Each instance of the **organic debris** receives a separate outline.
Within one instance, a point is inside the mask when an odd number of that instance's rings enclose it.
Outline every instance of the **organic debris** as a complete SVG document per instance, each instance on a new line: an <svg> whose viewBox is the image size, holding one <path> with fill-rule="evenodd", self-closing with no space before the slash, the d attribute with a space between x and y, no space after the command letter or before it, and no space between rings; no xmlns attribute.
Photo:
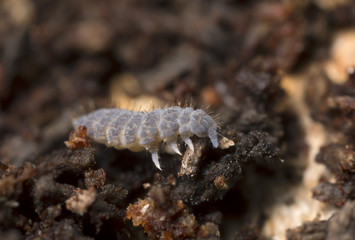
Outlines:
<svg viewBox="0 0 355 240"><path fill-rule="evenodd" d="M341 0L295 1L207 1L146 1L142 0L128 1L54 1L2 0L0 6L0 111L0 239L119 239L178 238L203 239L302 239L347 238L353 234L354 168L355 111L354 36L354 2ZM85 125L73 130L72 118L102 108L116 108L146 111L167 105L205 109L218 124L219 148L214 148L206 137L192 137L194 153L177 137L178 148L182 155L164 153L164 142L159 152L162 171L155 177L157 171L146 153L112 149L89 141ZM314 164L322 170L313 175ZM313 194L312 203L302 200ZM318 126L316 131L308 126ZM99 132L104 136L106 128Z"/></svg>
<svg viewBox="0 0 355 240"><path fill-rule="evenodd" d="M126 218L132 221L134 226L139 226L140 224L151 239L184 239L188 238L197 239L209 239L214 236L219 237L220 235L218 227L215 223L207 222L203 224L199 224L194 215L189 210L186 204L184 204L182 200L173 200L170 195L172 185L162 183L166 180L161 179L161 183L158 183L152 186L146 198L144 199L139 199L136 203L128 205Z"/></svg>
<svg viewBox="0 0 355 240"><path fill-rule="evenodd" d="M86 147L90 147L90 144L87 135L87 128L84 126L79 126L77 129L77 131L73 131L70 133L69 140L64 142L65 145L70 149L77 149Z"/></svg>
<svg viewBox="0 0 355 240"><path fill-rule="evenodd" d="M92 187L91 189L85 190L78 189L75 195L70 198L66 201L66 209L75 213L82 215L86 212L88 207L95 201L97 194L96 190Z"/></svg>

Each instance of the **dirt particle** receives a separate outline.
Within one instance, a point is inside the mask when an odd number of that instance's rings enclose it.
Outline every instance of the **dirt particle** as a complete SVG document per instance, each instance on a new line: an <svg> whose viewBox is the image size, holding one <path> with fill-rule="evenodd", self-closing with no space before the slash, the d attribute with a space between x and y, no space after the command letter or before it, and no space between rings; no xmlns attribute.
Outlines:
<svg viewBox="0 0 355 240"><path fill-rule="evenodd" d="M227 190L228 188L228 184L226 183L226 179L223 175L221 176L217 176L219 177L215 178L214 183L217 189L222 190Z"/></svg>
<svg viewBox="0 0 355 240"><path fill-rule="evenodd" d="M104 186L105 185L106 177L106 172L102 169L95 170L89 169L84 173L85 179L84 178L85 184L85 185L88 189L91 187L99 188Z"/></svg>
<svg viewBox="0 0 355 240"><path fill-rule="evenodd" d="M77 189L76 194L70 198L66 201L66 208L71 211L80 215L82 215L86 212L88 208L95 200L97 195L97 190L96 192L95 188L91 188L87 190L85 190Z"/></svg>
<svg viewBox="0 0 355 240"><path fill-rule="evenodd" d="M69 140L64 142L66 146L70 149L75 149L91 147L87 136L87 128L84 126L78 126L77 131L73 131L70 133Z"/></svg>

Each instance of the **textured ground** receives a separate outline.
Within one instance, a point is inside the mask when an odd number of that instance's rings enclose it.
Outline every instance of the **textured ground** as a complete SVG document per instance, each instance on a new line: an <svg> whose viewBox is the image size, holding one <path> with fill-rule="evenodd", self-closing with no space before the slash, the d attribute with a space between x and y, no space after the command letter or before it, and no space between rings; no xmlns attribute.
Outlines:
<svg viewBox="0 0 355 240"><path fill-rule="evenodd" d="M2 0L0 5L0 239L236 239L240 240L281 239L298 240L355 239L355 14L355 5L351 0L283 1L236 0L232 1L145 0L117 1L110 0L94 1ZM221 134L236 144L225 149L214 149L208 139L194 137L195 154L180 143L181 156L161 150L160 161L164 172L156 168L147 152L134 153L127 150L118 151L92 142L88 139L84 127L72 132L71 118L101 107L118 107L136 110L149 110L158 106L179 104L207 109L219 123Z"/></svg>

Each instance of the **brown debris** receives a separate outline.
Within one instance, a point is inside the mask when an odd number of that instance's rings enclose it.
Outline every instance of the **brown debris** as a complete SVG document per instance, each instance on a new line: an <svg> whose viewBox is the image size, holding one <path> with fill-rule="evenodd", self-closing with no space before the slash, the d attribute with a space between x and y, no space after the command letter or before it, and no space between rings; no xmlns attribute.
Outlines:
<svg viewBox="0 0 355 240"><path fill-rule="evenodd" d="M320 221L306 222L301 226L297 228L287 231L287 239L290 240L308 239L313 240L333 240L331 239L348 240L353 239L355 235L355 202L349 200L344 206L344 207L337 212L327 221Z"/></svg>
<svg viewBox="0 0 355 240"><path fill-rule="evenodd" d="M61 227L67 228L66 223L62 222L64 219L68 219L66 209L80 215L84 215L89 217L91 226L93 226L97 235L102 234L102 230L109 221L123 222L123 213L115 204L121 205L121 201L127 194L128 192L113 184L105 185L105 178L106 174L103 169L93 170L94 164L94 153L92 148L83 148L74 151L67 149L51 153L41 158L37 166L27 163L22 168L17 168L13 166L2 165L2 170L0 178L0 183L4 184L4 195L0 199L1 204L0 213L0 220L7 223L3 226L10 226L24 229L28 238L35 238L52 239L57 233L52 232ZM76 231L72 232L69 228L67 234L85 239L82 227L75 227L82 225L81 221L86 221L79 217L76 221L78 225L74 224L70 227ZM82 190L76 186L77 184L84 187L84 183L94 186L86 190ZM120 229L116 229L116 234L126 235ZM19 211L23 212L14 218L13 214ZM67 181L73 179L73 176L79 176L73 181ZM100 188L99 193L94 187ZM3 199L6 196L8 200ZM25 219L34 219L29 221ZM26 201L22 201L24 197ZM24 213L21 209L25 209Z"/></svg>
<svg viewBox="0 0 355 240"><path fill-rule="evenodd" d="M74 194L76 189L73 185L56 183L51 175L44 175L37 179L33 189L33 196L37 206L36 206L38 211L41 212L49 206L62 203L69 198Z"/></svg>
<svg viewBox="0 0 355 240"><path fill-rule="evenodd" d="M112 184L105 184L101 189L101 190L98 195L98 199L101 199L107 201L107 202L116 204L126 197L128 193L128 191Z"/></svg>
<svg viewBox="0 0 355 240"><path fill-rule="evenodd" d="M32 234L27 234L27 239L70 239L87 240L91 240L94 238L84 236L81 232L81 230L79 226L74 222L74 220L69 219L65 219L61 221L56 221L53 225L43 228L42 228L38 231L37 231Z"/></svg>
<svg viewBox="0 0 355 240"><path fill-rule="evenodd" d="M77 129L77 131L73 131L70 133L69 140L64 142L66 146L70 149L75 149L91 147L87 136L87 128L84 126L79 126Z"/></svg>
<svg viewBox="0 0 355 240"><path fill-rule="evenodd" d="M55 218L59 217L62 213L62 208L60 204L56 204L58 205L50 206L40 213L40 218L43 219L43 226L46 227L53 225L55 221Z"/></svg>
<svg viewBox="0 0 355 240"><path fill-rule="evenodd" d="M204 159L205 156L203 156L204 161L205 164L199 166L198 171L194 176L180 178L178 182L172 192L175 199L182 199L183 201L191 203L193 205L198 205L204 202L212 202L223 198L226 193L233 185L237 180L242 178L240 165L238 160L235 160L234 155L226 155L217 162L213 162L211 159ZM225 181L227 188L223 190L216 188L215 183L215 179L222 175L225 177Z"/></svg>
<svg viewBox="0 0 355 240"><path fill-rule="evenodd" d="M159 206L151 197L143 200L139 200L134 204L130 204L127 209L127 219L132 220L134 226L139 226L140 224L151 239L176 239L196 237L197 233L196 233L198 226L194 215L188 213L186 207L181 200L176 201L171 203L169 212L163 207Z"/></svg>
<svg viewBox="0 0 355 240"><path fill-rule="evenodd" d="M328 100L328 104L330 108L338 108L346 113L350 113L354 111L355 109L355 97L345 96L339 96L335 97L330 97Z"/></svg>
<svg viewBox="0 0 355 240"><path fill-rule="evenodd" d="M343 172L353 172L355 169L355 153L351 146L349 145L337 144L328 144L330 145L323 146L320 150L316 158L316 161L320 163L325 164L327 167L331 172L340 176Z"/></svg>
<svg viewBox="0 0 355 240"><path fill-rule="evenodd" d="M97 191L93 187L86 190L77 189L76 194L67 200L66 201L66 209L70 210L71 211L80 215L83 215L94 201L96 200L97 195Z"/></svg>
<svg viewBox="0 0 355 240"><path fill-rule="evenodd" d="M211 222L208 222L202 225L201 226L197 235L200 237L198 238L207 238L211 236L215 236L219 237L220 235L219 229L217 225L216 224Z"/></svg>
<svg viewBox="0 0 355 240"><path fill-rule="evenodd" d="M90 169L84 173L85 179L84 178L86 188L88 188L88 189L92 187L99 188L104 186L105 185L106 177L106 172L102 169L94 170Z"/></svg>
<svg viewBox="0 0 355 240"><path fill-rule="evenodd" d="M228 188L228 186L226 182L226 178L222 175L223 176L217 176L219 177L215 178L214 183L217 189L222 190L227 190Z"/></svg>
<svg viewBox="0 0 355 240"><path fill-rule="evenodd" d="M66 171L77 171L79 172L95 165L95 159L94 152L95 152L93 148L84 148L82 149L78 149L74 151L68 149L64 149L59 151L55 151L48 155L44 157L37 167L37 171L43 173L51 173L55 176L59 176L61 174Z"/></svg>
<svg viewBox="0 0 355 240"><path fill-rule="evenodd" d="M354 163L354 57L349 50L354 48L354 35L352 30L355 5L353 1L336 0L298 1L208 1L146 1L142 0L126 1L53 1L5 0L0 2L0 86L0 229L2 236L24 239L141 239L145 228L149 225L151 235L168 239L180 236L215 239L225 235L230 222L238 222L243 226L250 221L258 227L241 227L234 239L252 239L273 238L272 234L263 236L266 221L272 220L277 205L294 201L287 193L299 188L306 166L303 153L307 151L307 137L303 129L303 122L313 119L323 126L328 137L316 160L324 164L336 178L331 181L324 175L319 186L314 189L314 198L335 206L340 218L351 219L341 211L355 198ZM151 102L170 105L174 102L191 103L198 109L211 105L210 111L218 115L219 132L231 141L219 142L221 148L214 149L206 138L193 138L195 153L186 148L182 164L179 156L160 153L160 159L164 169L159 179L152 180L156 170L146 153L136 153L106 148L98 144L91 148L83 127L70 134L65 147L63 143L71 129L71 115L79 115L83 106L89 105L88 109L142 105L148 111ZM292 99L283 91L280 82L283 76L298 74L313 65L318 65L312 73L306 72L300 80L307 83L299 98L307 100L306 116L296 114L290 103ZM146 203L150 206L146 213L155 219L140 218L146 225L141 228L134 228L131 221L124 221L129 203L138 215ZM91 204L74 211L87 211L82 216L65 208L65 201L76 203L73 196L95 199ZM96 197L87 197L85 189L96 190ZM317 233L328 230L326 225L312 228ZM304 236L323 236L304 231ZM290 222L296 222L292 214L287 213ZM166 217L166 222L159 221L158 216ZM108 93L113 103L109 102Z"/></svg>
<svg viewBox="0 0 355 240"><path fill-rule="evenodd" d="M12 193L13 191L14 186L16 182L15 183L15 178L12 176L8 176L10 177L2 178L0 181L0 196L2 196L2 197Z"/></svg>
<svg viewBox="0 0 355 240"><path fill-rule="evenodd" d="M346 192L344 192L341 185L340 184L336 184L328 183L324 182L326 183L321 183L315 187L312 191L313 197L314 198L320 201L324 202L340 207L344 205L346 201L347 197L347 196Z"/></svg>
<svg viewBox="0 0 355 240"><path fill-rule="evenodd" d="M20 194L23 188L23 184L35 174L35 167L34 165L30 163L26 163L23 167L17 168L13 166L8 166L8 167L4 173L0 177L0 197L10 196L13 194Z"/></svg>
<svg viewBox="0 0 355 240"><path fill-rule="evenodd" d="M261 234L260 229L255 226L248 224L246 224L246 225L236 231L234 235L236 237L233 239L238 240L260 240L264 239Z"/></svg>
<svg viewBox="0 0 355 240"><path fill-rule="evenodd" d="M231 148L219 158L209 155L209 150L203 147L202 155L199 157L197 162L199 165L196 172L193 176L187 176L180 178L176 186L172 191L175 199L181 199L194 205L198 205L204 202L212 202L223 198L226 193L234 186L235 182L242 178L242 167L247 163L254 162L262 166L266 166L271 162L276 161L277 163L281 162L277 158L279 151L274 143L274 139L267 134L255 131L253 131L248 134L237 134L236 138L239 140L235 142L235 148ZM216 180L219 184L218 180L222 180L223 189L216 187ZM200 139L196 145L201 144L203 146L205 139ZM263 184L258 184L259 188ZM220 178L222 176L225 178Z"/></svg>
<svg viewBox="0 0 355 240"><path fill-rule="evenodd" d="M202 101L205 106L210 106L214 108L215 108L221 105L221 98L215 88L216 87L209 86L202 89L201 98L202 96Z"/></svg>
<svg viewBox="0 0 355 240"><path fill-rule="evenodd" d="M218 148L223 149L228 149L230 147L235 146L235 145L234 141L223 136L220 138L219 139L219 144Z"/></svg>
<svg viewBox="0 0 355 240"><path fill-rule="evenodd" d="M184 176L184 175L192 177L195 175L199 168L200 163L202 159L204 151L206 151L206 139L196 139L196 141L194 141L194 151L193 151L189 148L187 148L183 156L179 173L177 174L180 176ZM227 149L230 147L235 145L235 143L231 140L223 136L219 138L219 148L222 149Z"/></svg>
<svg viewBox="0 0 355 240"><path fill-rule="evenodd" d="M124 209L120 209L115 205L99 199L97 199L90 207L90 211L89 211L84 215L89 216L91 224L93 225L93 229L96 235L101 234L99 233L105 234L105 224L110 224L108 223L113 222L119 225L124 225L122 224L124 217ZM118 235L127 235L127 233L121 230L124 230L122 229L118 229L114 230L109 230L112 232L117 234Z"/></svg>
<svg viewBox="0 0 355 240"><path fill-rule="evenodd" d="M334 183L323 182L313 189L313 197L318 200L329 203L336 206L343 206L348 199L354 199L354 195L355 191L352 189L355 185L354 173L355 171L355 156L353 151L352 146L339 144L328 144L330 145L323 146L317 156L315 161L325 164L330 171L335 174L336 178L336 182Z"/></svg>
<svg viewBox="0 0 355 240"><path fill-rule="evenodd" d="M184 204L182 200L173 200L169 197L171 186L167 185L158 184L151 187L147 197L144 199L139 199L136 203L128 205L126 216L127 219L131 220L134 226L142 226L150 238L155 239L183 239L188 238L203 239L211 237L219 237L219 233L218 226L214 223L210 222L200 225L198 223L195 216L190 212L186 204Z"/></svg>
<svg viewBox="0 0 355 240"><path fill-rule="evenodd" d="M333 216L329 221L329 226L327 240L336 239L342 240L346 240L353 239L355 235L355 202L353 201L348 201L342 209Z"/></svg>
<svg viewBox="0 0 355 240"><path fill-rule="evenodd" d="M287 240L300 240L304 239L315 240L323 240L327 239L327 234L328 222L326 221L316 221L312 222L306 222L301 226L291 230L287 230L286 236L287 235Z"/></svg>

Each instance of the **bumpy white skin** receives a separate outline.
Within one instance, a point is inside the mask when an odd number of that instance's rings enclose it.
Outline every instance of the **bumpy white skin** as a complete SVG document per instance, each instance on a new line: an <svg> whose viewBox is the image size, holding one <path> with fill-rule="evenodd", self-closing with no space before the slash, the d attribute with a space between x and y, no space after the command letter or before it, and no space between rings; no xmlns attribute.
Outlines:
<svg viewBox="0 0 355 240"><path fill-rule="evenodd" d="M190 107L185 108L177 107L171 107L164 109L156 109L150 112L137 112L120 109L101 109L73 120L73 124L75 128L83 125L87 127L87 135L95 141L117 149L128 149L134 151L140 151L145 149L150 151L154 163L157 168L161 170L158 154L158 147L161 141L167 142L176 153L181 154L176 143L178 136L185 142L192 151L194 151L193 143L190 138L193 134L199 137L209 137L214 147L218 147L217 123L201 109L195 110Z"/></svg>

